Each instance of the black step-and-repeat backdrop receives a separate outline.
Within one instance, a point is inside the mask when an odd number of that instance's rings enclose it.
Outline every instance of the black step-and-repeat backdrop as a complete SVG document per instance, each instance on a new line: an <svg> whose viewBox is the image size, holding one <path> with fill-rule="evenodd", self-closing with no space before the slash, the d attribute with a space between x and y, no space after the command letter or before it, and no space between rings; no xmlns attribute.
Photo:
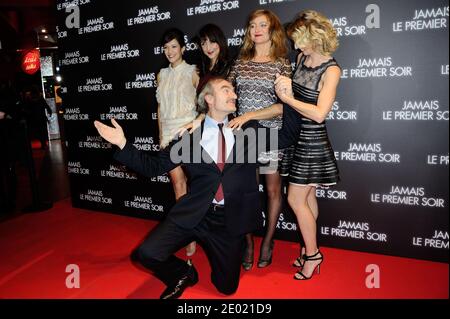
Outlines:
<svg viewBox="0 0 450 319"><path fill-rule="evenodd" d="M229 46L236 52L241 44L247 15L254 9L261 8L273 10L283 22L288 22L302 9L315 9L329 16L338 31L341 45L335 56L343 70L338 96L328 119L329 131L341 171L342 182L329 190L317 189L320 211L318 231L321 245L363 251L448 262L449 140L449 48L449 1L433 0L380 0L376 1L342 0L173 0L156 1L142 0L119 1L78 0L74 1L57 1L59 61L63 82L65 129L68 141L71 188L73 206L153 219L162 219L175 201L170 180L166 175L148 179L127 170L112 160L113 147L98 136L93 126L93 120L98 119L108 122L114 116L124 128L128 138L139 149L150 152L158 151L158 131L155 93L156 74L166 63L159 41L163 32L170 27L178 27L186 33L188 42L186 59L191 63L197 62L199 52L191 39L202 25L213 22L222 27L228 39ZM287 204L280 217L277 238L297 241L300 234L293 215Z"/></svg>

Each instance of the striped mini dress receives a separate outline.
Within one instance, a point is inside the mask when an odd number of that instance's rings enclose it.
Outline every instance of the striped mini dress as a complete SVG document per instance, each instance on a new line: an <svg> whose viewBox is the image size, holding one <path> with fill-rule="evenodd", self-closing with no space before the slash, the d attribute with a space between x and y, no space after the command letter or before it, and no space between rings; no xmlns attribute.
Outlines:
<svg viewBox="0 0 450 319"><path fill-rule="evenodd" d="M291 116L296 116L301 125L299 136L296 144L286 151L282 162L280 171L282 176L289 176L289 184L304 185L326 187L336 184L340 180L339 172L333 149L329 140L325 121L321 123L316 122L303 116L297 112L290 112ZM316 105L320 91L317 90L322 76L329 66L339 66L334 58L327 61L316 67L311 68L304 65L305 56L303 56L300 61L294 74L292 82L294 96L298 100L307 103Z"/></svg>

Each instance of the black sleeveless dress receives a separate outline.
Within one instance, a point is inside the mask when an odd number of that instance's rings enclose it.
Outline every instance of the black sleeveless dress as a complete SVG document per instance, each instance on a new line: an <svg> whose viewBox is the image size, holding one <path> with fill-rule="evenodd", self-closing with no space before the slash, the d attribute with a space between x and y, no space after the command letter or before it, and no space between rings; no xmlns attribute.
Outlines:
<svg viewBox="0 0 450 319"><path fill-rule="evenodd" d="M285 155L282 162L280 171L282 176L289 176L289 184L320 186L325 187L336 184L340 178L337 164L331 144L328 137L325 121L320 124L295 112L289 112L290 116L296 116L301 125L301 129L296 144L286 151ZM327 61L316 67L311 68L304 65L305 57L304 55L300 61L294 74L292 82L292 87L295 99L307 103L316 105L320 91L317 90L322 76L329 66L339 66L334 58Z"/></svg>

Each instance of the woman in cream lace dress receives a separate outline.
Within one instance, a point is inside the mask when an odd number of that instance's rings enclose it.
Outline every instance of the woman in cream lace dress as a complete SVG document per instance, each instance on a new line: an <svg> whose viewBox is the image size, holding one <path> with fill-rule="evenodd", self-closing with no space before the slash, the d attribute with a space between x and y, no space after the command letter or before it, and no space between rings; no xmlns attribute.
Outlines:
<svg viewBox="0 0 450 319"><path fill-rule="evenodd" d="M183 59L183 54L185 50L185 41L183 32L177 29L172 29L165 32L162 42L165 56L170 63L168 67L161 69L157 77L158 85L156 93L156 97L158 102L158 113L160 137L160 144L161 148L167 147L174 137L179 129L185 125L194 121L197 117L196 106L196 88L198 84L199 78L197 74L195 65L189 65ZM185 173L181 167L178 167L169 172L169 173L177 200L187 193L187 186ZM187 246L187 255L192 256L195 251L195 241Z"/></svg>

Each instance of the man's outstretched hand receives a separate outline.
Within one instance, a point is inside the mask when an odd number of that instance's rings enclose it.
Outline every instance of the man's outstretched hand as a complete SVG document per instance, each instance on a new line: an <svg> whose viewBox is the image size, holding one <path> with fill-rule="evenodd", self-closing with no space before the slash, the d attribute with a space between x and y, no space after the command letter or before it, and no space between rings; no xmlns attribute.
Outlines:
<svg viewBox="0 0 450 319"><path fill-rule="evenodd" d="M111 122L114 127L112 127L105 125L98 121L94 121L94 125L96 128L98 132L104 139L113 144L117 146L121 149L123 149L126 143L126 139L122 129L120 125L114 120L116 119L112 119Z"/></svg>

